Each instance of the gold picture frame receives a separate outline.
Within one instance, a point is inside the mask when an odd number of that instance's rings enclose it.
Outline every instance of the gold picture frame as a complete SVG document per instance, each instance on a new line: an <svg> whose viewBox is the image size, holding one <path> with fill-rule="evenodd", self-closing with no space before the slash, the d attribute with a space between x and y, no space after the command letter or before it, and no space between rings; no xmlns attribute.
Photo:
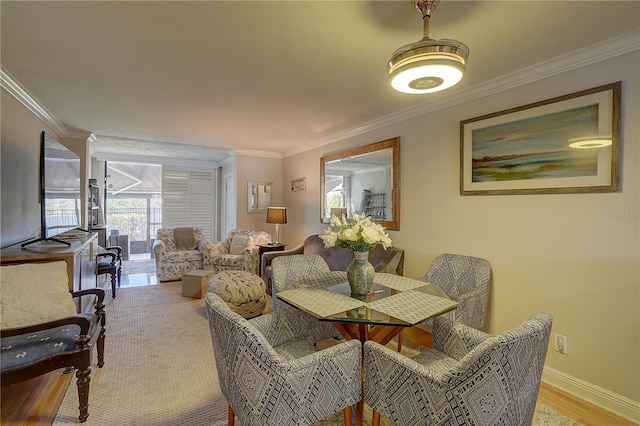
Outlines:
<svg viewBox="0 0 640 426"><path fill-rule="evenodd" d="M460 195L535 194L617 192L619 188L621 81L466 120L460 122Z"/></svg>

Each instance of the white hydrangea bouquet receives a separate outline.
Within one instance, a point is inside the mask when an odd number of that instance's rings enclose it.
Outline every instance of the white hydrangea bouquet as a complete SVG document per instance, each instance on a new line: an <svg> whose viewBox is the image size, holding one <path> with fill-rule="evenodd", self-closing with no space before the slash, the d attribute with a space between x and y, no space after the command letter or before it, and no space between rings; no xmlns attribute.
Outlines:
<svg viewBox="0 0 640 426"><path fill-rule="evenodd" d="M353 218L349 220L345 217L339 218L336 216L332 216L330 225L320 237L323 240L325 248L330 248L336 246L349 249L353 252L371 251L377 244L381 244L385 250L391 246L391 240L385 230L382 226L372 221L370 217L358 214L353 214Z"/></svg>

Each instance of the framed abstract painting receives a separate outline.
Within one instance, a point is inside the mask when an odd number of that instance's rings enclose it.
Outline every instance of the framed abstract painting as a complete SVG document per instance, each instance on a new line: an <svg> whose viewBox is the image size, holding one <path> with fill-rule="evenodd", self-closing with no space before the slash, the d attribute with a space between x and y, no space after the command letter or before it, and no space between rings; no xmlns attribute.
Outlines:
<svg viewBox="0 0 640 426"><path fill-rule="evenodd" d="M466 120L460 122L460 195L530 194L616 192L619 188L621 81L602 86Z"/></svg>

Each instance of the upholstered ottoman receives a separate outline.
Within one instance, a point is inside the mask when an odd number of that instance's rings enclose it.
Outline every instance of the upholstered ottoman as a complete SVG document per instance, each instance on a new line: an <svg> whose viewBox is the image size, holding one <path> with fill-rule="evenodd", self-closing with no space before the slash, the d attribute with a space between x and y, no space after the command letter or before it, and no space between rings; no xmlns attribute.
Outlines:
<svg viewBox="0 0 640 426"><path fill-rule="evenodd" d="M202 298L206 291L209 280L210 277L216 273L212 270L192 270L182 274L182 297Z"/></svg>
<svg viewBox="0 0 640 426"><path fill-rule="evenodd" d="M265 282L258 276L245 271L233 270L219 272L219 273L210 278L209 282L208 291L218 294L226 303L230 309L247 319L255 317L262 313L266 304Z"/></svg>

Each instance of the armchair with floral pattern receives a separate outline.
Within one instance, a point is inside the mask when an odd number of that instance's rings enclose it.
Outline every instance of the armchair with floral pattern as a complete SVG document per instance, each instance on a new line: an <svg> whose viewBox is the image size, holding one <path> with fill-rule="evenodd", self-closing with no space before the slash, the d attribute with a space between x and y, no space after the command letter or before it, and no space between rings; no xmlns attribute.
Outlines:
<svg viewBox="0 0 640 426"><path fill-rule="evenodd" d="M258 245L264 245L272 242L270 233L264 231L248 230L232 230L224 241L215 243L207 253L211 267L205 269L213 269L216 273L227 270L241 270L260 275L259 270L259 250Z"/></svg>
<svg viewBox="0 0 640 426"><path fill-rule="evenodd" d="M211 256L214 244L204 238L202 228L196 227L185 227L181 228L162 228L157 230L157 237L153 245L153 251L156 262L156 274L159 281L172 281L181 279L183 273L191 270L202 269L209 270L213 269L211 262Z"/></svg>

